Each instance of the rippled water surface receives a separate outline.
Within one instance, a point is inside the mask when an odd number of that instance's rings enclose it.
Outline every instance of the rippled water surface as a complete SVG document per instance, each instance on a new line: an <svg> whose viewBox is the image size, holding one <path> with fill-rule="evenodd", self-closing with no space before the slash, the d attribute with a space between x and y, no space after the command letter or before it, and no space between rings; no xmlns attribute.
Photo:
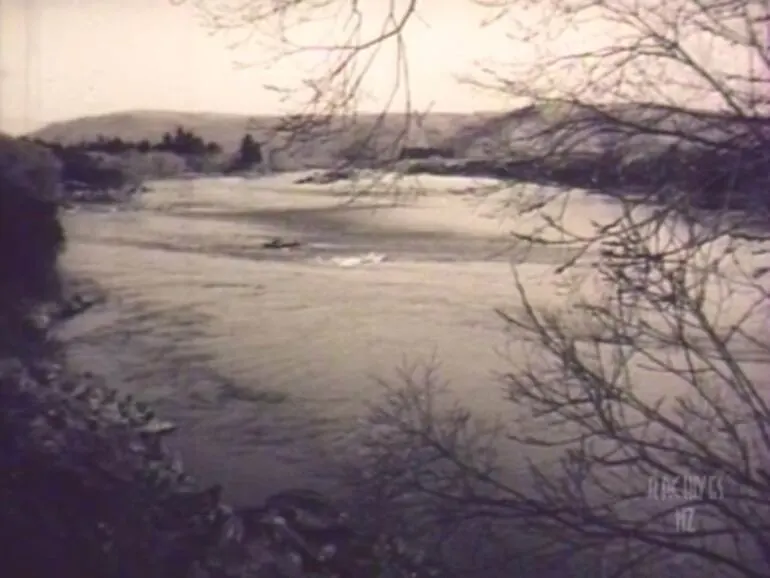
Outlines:
<svg viewBox="0 0 770 578"><path fill-rule="evenodd" d="M233 500L248 501L279 486L290 476L294 482L324 469L324 441L350 429L350 422L379 391L374 378L391 375L400 364L436 357L442 364L442 374L477 403L499 402L498 387L489 372L501 366L500 348L505 345L493 308L504 304L513 291L508 262L502 257L509 245L504 235L455 233L448 224L410 229L387 217L391 209L362 201L340 208L344 200L315 193L267 190L247 181L162 182L130 209L115 211L82 210L65 215L70 246L64 258L67 271L97 280L110 294L110 303L73 321L63 335L72 344L73 358L81 367L107 376L124 390L155 401L163 414L179 422L184 433L175 441L188 466L206 480L224 480ZM327 262L329 258L369 252L387 254L387 262L344 269ZM262 249L261 244L275 235L300 239L304 246L290 251Z"/></svg>
<svg viewBox="0 0 770 578"><path fill-rule="evenodd" d="M516 301L510 260L512 248L504 229L461 217L476 210L456 195L438 194L396 208L390 195L343 204L347 198L300 188L278 190L260 181L206 180L160 183L128 209L117 211L82 210L65 215L70 246L63 260L69 273L97 280L110 294L109 303L73 321L63 332L78 366L109 378L123 390L155 402L161 413L179 423L182 432L174 442L189 468L205 481L222 481L234 502L252 502L275 489L314 480L329 467L324 452L330 441L352 429L352 422L380 392L374 378L391 376L405 362L439 359L441 375L467 404L490 415L500 412L501 388L493 374L506 369L505 353L517 349L517 342L508 342L493 310ZM330 263L332 257L361 255L372 251L386 255L385 262L345 268ZM527 263L558 264L568 255L565 251L545 248L527 255ZM298 239L304 244L297 250L262 249L263 242L276 236ZM659 377L642 381L650 387L664 387ZM531 280L536 296L540 281L536 274Z"/></svg>

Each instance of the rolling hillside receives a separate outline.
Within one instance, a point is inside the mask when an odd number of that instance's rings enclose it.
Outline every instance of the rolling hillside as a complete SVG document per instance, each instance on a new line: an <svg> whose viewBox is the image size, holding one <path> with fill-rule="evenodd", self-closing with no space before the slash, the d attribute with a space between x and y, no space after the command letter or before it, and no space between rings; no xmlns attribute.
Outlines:
<svg viewBox="0 0 770 578"><path fill-rule="evenodd" d="M182 126L210 141L216 141L227 150L234 150L245 133L250 132L263 146L275 168L285 169L327 165L332 160L367 149L381 151L402 145L450 147L462 158L498 158L510 155L533 155L558 148L562 152L593 152L603 149L622 150L630 154L664 154L680 139L677 134L688 134L690 142L735 139L746 140L752 131L770 136L769 119L737 120L713 113L695 110L672 110L659 106L633 104L607 107L601 110L570 109L563 106L531 106L504 113L482 113L475 114L431 113L418 120L400 114L376 115L361 115L353 122L335 121L300 132L279 130L280 118L272 116L252 116L216 113L197 113L166 111L133 111L81 118L51 124L29 135L43 140L69 143L93 139L100 135L136 141L143 139L158 141L163 133Z"/></svg>
<svg viewBox="0 0 770 578"><path fill-rule="evenodd" d="M178 125L188 128L199 134L205 139L219 142L224 146L234 147L247 129L249 122L249 117L238 115L211 113L192 113L169 111L129 111L120 113L83 117L50 124L34 132L30 136L48 141L70 144L85 140L92 140L100 135L134 141L145 139L152 141L159 141L165 131L173 131ZM271 119L255 119L257 124L266 126Z"/></svg>
<svg viewBox="0 0 770 578"><path fill-rule="evenodd" d="M216 113L197 113L170 111L130 111L121 113L86 117L50 124L28 136L52 142L71 143L94 139L100 135L134 141L145 139L156 141L166 132L181 126L196 133L206 140L218 142L225 150L234 150L246 132L251 133L273 157L274 162L284 168L296 165L324 165L331 157L338 158L348 152L359 151L369 135L376 134L375 148L381 149L396 145L436 146L453 138L457 127L474 121L471 115L444 113L429 114L419 123L400 114L391 114L381 117L374 115L361 115L352 123L326 125L310 128L300 134L279 129L280 118L272 116L252 116Z"/></svg>
<svg viewBox="0 0 770 578"><path fill-rule="evenodd" d="M450 141L450 146L469 158L505 156L511 153L518 155L535 155L556 152L571 154L590 153L609 150L621 151L626 155L658 155L670 151L672 145L689 146L730 141L748 145L759 137L764 142L770 139L770 119L762 118L744 119L696 109L685 110L645 104L623 104L594 109L569 108L564 106L530 106L464 125Z"/></svg>

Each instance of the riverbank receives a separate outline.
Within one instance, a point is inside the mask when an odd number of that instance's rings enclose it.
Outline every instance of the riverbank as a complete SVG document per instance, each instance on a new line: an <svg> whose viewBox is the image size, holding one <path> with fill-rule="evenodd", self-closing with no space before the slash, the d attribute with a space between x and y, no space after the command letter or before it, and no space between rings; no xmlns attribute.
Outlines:
<svg viewBox="0 0 770 578"><path fill-rule="evenodd" d="M526 423L527 408L507 401L504 375L543 360L537 335L507 327L495 309L521 315L524 309L514 273L535 309L557 318L582 354L612 359L621 349L580 303L601 304L607 288L593 275L601 251L587 252L578 265L562 273L559 266L572 252L569 242L530 249L511 242L508 231L545 233L558 242L560 232L542 228L544 218L558 218L568 231L587 236L601 221L615 218L620 207L611 200L577 191L541 190L517 197L501 186L474 197L467 190L474 182L433 177L402 181L402 190L387 181L298 186L286 175L253 180L237 178L158 183L131 208L113 213L77 212L64 219L70 242L61 264L72 273L99 280L111 299L71 323L61 335L76 364L93 371L94 367L120 389L152 402L162 416L180 425L172 444L191 473L206 483L223 483L228 503L253 506L274 491L302 485L335 494L335 478L360 418L383 399L382 378L397 387L410 377L398 372L406 365L436 363L434 378L447 383L449 397L485 421L498 420L512 434ZM761 283L741 283L753 275L761 281L765 244L721 237L690 253L688 265L696 272L706 257L727 254L705 292L704 310L719 331L732 332L731 349L748 381L761 384L767 372L767 307L751 291L761 291ZM646 359L663 360L667 367L686 367L693 361L677 339L665 340L668 325L649 315L647 337L659 336L625 364L632 394L656 407L698 393L679 371L660 369ZM530 459L539 465L564 456L556 449L501 445L496 452L506 480L514 478ZM649 241L669 246L687 236L689 224L674 220ZM709 341L695 331L687 342L704 356L703 371L709 371ZM387 258L344 266L333 257L352 258L377 249ZM623 481L622 492L638 486L644 493L648 481L640 475ZM300 243L283 249L266 248L264 243L275 237ZM666 507L641 495L644 510ZM520 207L541 202L539 213L528 213ZM740 322L746 334L732 331ZM536 435L559 435L550 429ZM512 543L528 543L516 535Z"/></svg>

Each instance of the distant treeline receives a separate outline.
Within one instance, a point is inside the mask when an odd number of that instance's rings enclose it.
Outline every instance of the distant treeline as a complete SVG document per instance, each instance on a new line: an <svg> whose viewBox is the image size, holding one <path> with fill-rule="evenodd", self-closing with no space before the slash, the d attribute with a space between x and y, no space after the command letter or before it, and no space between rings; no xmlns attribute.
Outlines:
<svg viewBox="0 0 770 578"><path fill-rule="evenodd" d="M94 139L71 144L45 141L39 138L23 139L44 147L53 153L60 164L60 176L61 188L67 200L86 200L101 202L124 199L141 189L142 182L153 179L176 177L186 173L209 174L223 174L250 170L261 164L263 160L261 146L250 134L244 135L236 152L225 153L219 143L205 140L191 131L179 126L174 132L166 132L157 143L149 140L130 141L115 137L98 136Z"/></svg>
<svg viewBox="0 0 770 578"><path fill-rule="evenodd" d="M65 150L119 155L131 152L145 153L158 152L170 153L184 157L222 156L223 150L219 143L212 141L207 141L192 131L179 126L175 131L164 133L160 140L155 142L148 139L136 141L125 140L118 137L107 137L100 135L92 140L84 140L78 143L65 145L60 143L44 141L40 139L31 139L37 144L45 146L57 153ZM247 170L261 163L263 158L260 144L249 134L245 134L240 143L238 150L227 167L230 170Z"/></svg>
<svg viewBox="0 0 770 578"><path fill-rule="evenodd" d="M138 141L124 140L118 137L108 137L101 135L92 140L84 140L72 145L65 145L69 148L75 148L91 152L100 152L108 154L119 154L131 151L135 151L145 153L155 151L170 152L184 156L195 155L218 154L222 152L222 147L217 143L212 141L208 142L191 131L179 127L173 132L166 132L159 141L155 142L145 139ZM57 143L46 142L39 139L33 139L39 143L49 147L64 146Z"/></svg>

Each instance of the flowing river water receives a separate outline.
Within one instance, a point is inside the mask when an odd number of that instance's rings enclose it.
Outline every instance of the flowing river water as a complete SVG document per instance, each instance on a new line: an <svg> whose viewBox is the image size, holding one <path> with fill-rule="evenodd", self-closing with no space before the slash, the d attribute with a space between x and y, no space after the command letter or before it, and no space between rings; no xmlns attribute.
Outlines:
<svg viewBox="0 0 770 578"><path fill-rule="evenodd" d="M272 191L246 180L161 182L132 206L121 210L80 209L64 215L69 247L62 260L68 273L96 281L109 293L107 303L75 319L61 332L77 368L102 376L123 391L153 403L160 414L178 423L181 432L172 443L189 469L204 481L224 483L230 501L249 504L282 487L313 482L324 470L329 440L349 432L354 422L381 393L376 378L389 377L402 365L436 359L441 373L467 401L489 411L499 406L501 391L491 372L504 368L505 339L493 307L504 306L513 294L509 263L503 258L508 244L503 235L456 233L445 227L422 226L413 230L387 218L389 209L361 202L340 207L344 199L299 191ZM345 268L328 261L336 256L354 256L371 252L387 254L387 261ZM299 238L304 245L295 250L268 250L261 245L272 236ZM554 261L564 256L543 254L540 258Z"/></svg>
<svg viewBox="0 0 770 578"><path fill-rule="evenodd" d="M467 217L476 210L457 195L444 191L395 204L391 193L348 202L350 195L259 180L216 179L157 183L129 207L118 209L80 209L64 214L69 246L61 261L69 276L94 281L108 294L107 302L70 321L60 332L75 368L93 373L121 391L152 403L160 415L180 426L171 443L190 472L204 483L222 483L229 503L248 505L290 485L332 489L337 445L383 393L377 379L400 380L398 370L410 364L438 362L438 377L447 381L454 396L479 415L516 424L516 408L505 402L500 376L526 349L526 336L507 333L495 309L520 305L511 268L529 272L529 293L544 306L570 309L544 275L571 255L567 250L544 247L521 256L500 227L478 217ZM636 366L634 382L644 395L672 398L683 387L669 372ZM767 359L744 361L741 368L758 383L767 378ZM299 248L270 250L262 245L274 236L299 240ZM357 264L355 257L367 254L386 256ZM764 332L768 327L764 316L754 324ZM521 456L503 454L510 464Z"/></svg>
<svg viewBox="0 0 770 578"><path fill-rule="evenodd" d="M346 198L299 187L285 189L257 180L213 180L159 182L131 206L120 210L78 210L64 215L69 245L62 263L69 274L95 281L109 293L108 302L71 321L61 332L76 367L103 377L119 389L153 403L160 414L181 426L173 444L189 470L204 482L222 482L231 503L251 504L286 486L321 485L335 440L351 431L356 421L382 393L377 378L392 379L405 364L437 360L440 374L460 400L483 415L514 419L497 377L521 345L507 336L494 308L505 308L516 301L509 239L494 226L469 226L456 211L474 212L449 192L435 195L423 203L423 212L394 207L391 198L345 204ZM527 263L552 267L569 256L564 250L544 248L527 256ZM386 254L386 261L342 268L331 259L371 253ZM262 243L275 236L298 239L303 245L291 250L264 249ZM640 381L651 392L676 387L656 375ZM765 365L756 365L757 376L767 371Z"/></svg>

